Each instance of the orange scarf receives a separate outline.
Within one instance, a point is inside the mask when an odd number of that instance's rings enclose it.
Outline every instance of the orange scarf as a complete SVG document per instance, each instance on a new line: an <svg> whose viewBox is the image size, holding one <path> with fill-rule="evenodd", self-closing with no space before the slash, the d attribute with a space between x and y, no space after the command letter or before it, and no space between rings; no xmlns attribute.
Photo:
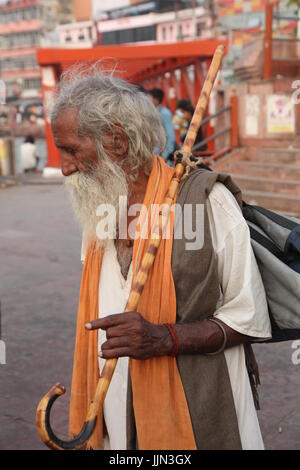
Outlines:
<svg viewBox="0 0 300 470"><path fill-rule="evenodd" d="M192 450L196 448L192 425L184 391L175 358L167 356L143 360L129 360L133 394L133 402L138 438L139 450L151 449L160 450L177 449ZM86 416L88 405L92 399L99 376L97 349L97 331L89 332L84 329L84 323L98 318L98 290L102 256L102 252L94 252L91 246L88 251L84 267L81 286L78 316L70 410L70 432L73 436L80 431ZM176 323L176 298L171 266L172 244L172 236L162 240L153 266L139 302L138 311L151 323ZM166 165L163 159L155 157L147 186L144 204L147 208L151 204L162 204L174 171ZM133 279L138 269L148 240L138 239L134 242L133 255ZM89 446L95 449L101 447L103 434L102 420L99 416L95 432L89 442ZM174 218L172 213L170 233L172 234Z"/></svg>

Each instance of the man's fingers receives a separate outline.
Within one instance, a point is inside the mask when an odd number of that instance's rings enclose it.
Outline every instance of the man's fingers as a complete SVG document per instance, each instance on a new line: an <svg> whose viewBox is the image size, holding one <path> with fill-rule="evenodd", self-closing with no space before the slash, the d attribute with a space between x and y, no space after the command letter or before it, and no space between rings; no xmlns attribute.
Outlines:
<svg viewBox="0 0 300 470"><path fill-rule="evenodd" d="M118 348L101 351L99 354L100 357L104 359L110 359L114 358L125 357L129 356L129 348L127 347L121 347L123 348Z"/></svg>
<svg viewBox="0 0 300 470"><path fill-rule="evenodd" d="M102 329L105 330L108 328L122 324L129 321L131 318L131 314L136 312L122 312L124 313L110 315L105 317L101 319L94 320L90 322L85 324L85 328L88 330Z"/></svg>
<svg viewBox="0 0 300 470"><path fill-rule="evenodd" d="M89 322L85 324L85 329L88 330L92 330L99 329L101 324L101 320L95 320L90 322Z"/></svg>
<svg viewBox="0 0 300 470"><path fill-rule="evenodd" d="M110 338L119 337L126 335L126 328L122 327L122 325L121 325L114 327L110 327L106 329L106 337L108 341Z"/></svg>
<svg viewBox="0 0 300 470"><path fill-rule="evenodd" d="M102 351L119 348L123 347L127 347L129 346L128 342L128 338L124 337L116 337L111 339L110 339L105 342L101 345L101 349Z"/></svg>

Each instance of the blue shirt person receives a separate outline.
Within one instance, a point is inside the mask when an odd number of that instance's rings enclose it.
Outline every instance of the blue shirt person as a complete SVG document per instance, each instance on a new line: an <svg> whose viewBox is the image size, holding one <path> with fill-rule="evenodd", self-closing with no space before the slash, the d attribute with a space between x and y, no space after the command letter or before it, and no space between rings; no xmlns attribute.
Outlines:
<svg viewBox="0 0 300 470"><path fill-rule="evenodd" d="M172 116L172 114L170 110L162 105L162 103L164 96L164 92L158 88L154 88L150 90L149 94L160 115L161 122L165 132L166 138L166 145L162 152L161 151L161 156L166 160L168 159L169 155L173 153L175 149L175 134ZM160 143L155 149L155 153L159 153L160 147Z"/></svg>

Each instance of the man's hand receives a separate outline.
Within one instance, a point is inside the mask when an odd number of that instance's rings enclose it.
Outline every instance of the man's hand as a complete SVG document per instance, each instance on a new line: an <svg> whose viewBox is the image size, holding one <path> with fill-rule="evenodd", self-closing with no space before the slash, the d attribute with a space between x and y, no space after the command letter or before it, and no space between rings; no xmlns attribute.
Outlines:
<svg viewBox="0 0 300 470"><path fill-rule="evenodd" d="M163 325L157 325L149 322L142 317L140 313L136 312L126 312L118 314L110 315L86 324L85 328L89 330L101 329L106 331L107 341L102 344L100 356L105 359L115 358L127 356L136 359L147 359L156 356L169 355L173 347L173 340L167 328Z"/></svg>

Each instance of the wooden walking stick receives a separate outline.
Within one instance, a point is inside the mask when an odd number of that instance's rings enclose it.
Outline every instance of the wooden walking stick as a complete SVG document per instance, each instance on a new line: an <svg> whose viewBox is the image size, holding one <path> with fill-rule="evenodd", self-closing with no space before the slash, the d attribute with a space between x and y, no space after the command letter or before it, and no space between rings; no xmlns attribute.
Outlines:
<svg viewBox="0 0 300 470"><path fill-rule="evenodd" d="M39 435L43 442L50 448L58 450L78 450L85 447L95 428L97 417L102 408L107 391L117 363L117 359L110 359L105 361L101 376L98 382L93 400L89 406L86 419L83 425L81 432L73 439L68 441L64 441L55 436L50 424L50 411L55 400L61 395L65 393L65 387L58 383L43 397L38 406L36 414L36 424ZM177 192L178 187L186 168L186 164L190 163L189 157L191 156L192 148L206 109L209 97L219 70L224 53L224 46L218 46L216 50L204 84L199 99L193 118L182 148L179 152L176 152L176 168L167 193L164 202L169 208L166 217L164 213L165 222L169 218L170 210ZM162 236L163 227L165 223L161 213L159 219L159 234L150 240L146 251L142 259L141 266L138 272L129 297L125 311L136 311L137 309L143 288L147 281L148 275L153 264Z"/></svg>

